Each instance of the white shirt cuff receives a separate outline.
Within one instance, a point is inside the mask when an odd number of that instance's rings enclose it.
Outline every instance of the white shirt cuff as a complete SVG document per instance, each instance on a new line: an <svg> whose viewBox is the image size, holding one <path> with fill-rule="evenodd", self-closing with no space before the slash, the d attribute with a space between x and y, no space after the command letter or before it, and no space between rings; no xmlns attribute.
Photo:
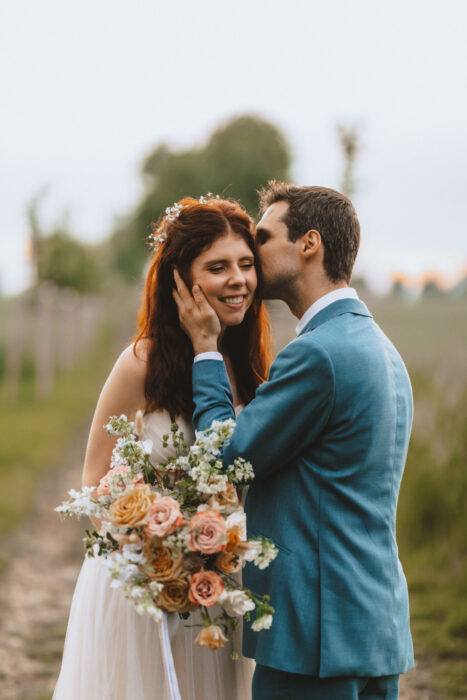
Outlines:
<svg viewBox="0 0 467 700"><path fill-rule="evenodd" d="M194 363L204 360L216 360L223 361L223 357L221 353L213 351L208 351L210 352L205 352L197 354L194 358Z"/></svg>

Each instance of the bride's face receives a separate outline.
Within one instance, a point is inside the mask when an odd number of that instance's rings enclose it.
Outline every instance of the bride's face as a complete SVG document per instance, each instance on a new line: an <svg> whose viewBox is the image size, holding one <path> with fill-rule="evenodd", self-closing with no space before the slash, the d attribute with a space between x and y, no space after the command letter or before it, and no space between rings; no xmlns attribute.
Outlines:
<svg viewBox="0 0 467 700"><path fill-rule="evenodd" d="M257 276L254 264L254 255L243 237L235 233L231 232L217 240L194 260L191 267L191 285L197 284L201 287L209 303L217 313L223 327L238 325L242 322L246 312L252 303L257 285Z"/></svg>

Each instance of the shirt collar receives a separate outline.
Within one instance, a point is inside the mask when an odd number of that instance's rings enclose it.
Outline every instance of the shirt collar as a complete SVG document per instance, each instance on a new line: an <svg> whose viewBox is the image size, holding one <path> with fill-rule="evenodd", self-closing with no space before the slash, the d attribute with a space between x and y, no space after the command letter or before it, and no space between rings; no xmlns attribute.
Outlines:
<svg viewBox="0 0 467 700"><path fill-rule="evenodd" d="M310 306L301 318L296 327L297 334L299 334L315 315L333 302L345 299L359 299L357 292L353 288L347 287L346 288L338 289L328 293L319 298L319 299Z"/></svg>

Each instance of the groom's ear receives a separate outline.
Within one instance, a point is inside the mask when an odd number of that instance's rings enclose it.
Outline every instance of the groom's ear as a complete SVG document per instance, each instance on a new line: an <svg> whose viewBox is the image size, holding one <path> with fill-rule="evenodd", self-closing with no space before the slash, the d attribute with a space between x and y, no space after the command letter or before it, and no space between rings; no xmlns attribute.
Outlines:
<svg viewBox="0 0 467 700"><path fill-rule="evenodd" d="M304 257L308 259L314 256L321 249L322 243L321 235L318 231L314 229L310 229L299 239L300 243L300 251Z"/></svg>

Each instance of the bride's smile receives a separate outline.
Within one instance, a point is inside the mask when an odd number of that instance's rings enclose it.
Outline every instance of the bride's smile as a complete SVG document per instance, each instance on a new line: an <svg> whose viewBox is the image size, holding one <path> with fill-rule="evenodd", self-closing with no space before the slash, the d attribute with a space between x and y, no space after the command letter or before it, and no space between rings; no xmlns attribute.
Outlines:
<svg viewBox="0 0 467 700"><path fill-rule="evenodd" d="M201 287L209 303L217 313L223 327L233 326L241 323L253 300L257 284L254 256L243 237L233 232L229 232L217 240L194 260L191 269L191 282Z"/></svg>

